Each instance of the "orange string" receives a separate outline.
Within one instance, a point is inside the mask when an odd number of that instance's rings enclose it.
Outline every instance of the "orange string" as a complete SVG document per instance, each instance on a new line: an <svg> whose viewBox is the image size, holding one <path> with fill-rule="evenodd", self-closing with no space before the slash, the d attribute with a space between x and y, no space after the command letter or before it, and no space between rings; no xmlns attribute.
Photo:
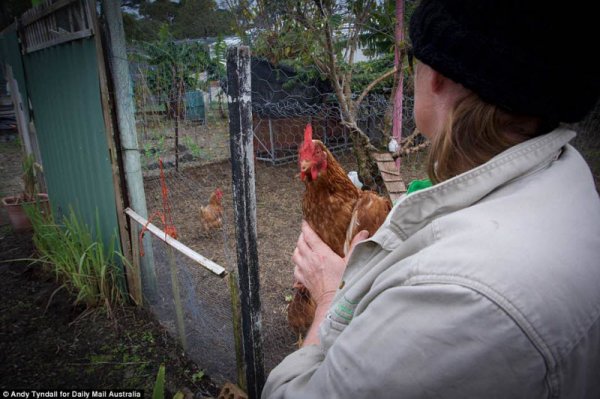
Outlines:
<svg viewBox="0 0 600 399"><path fill-rule="evenodd" d="M155 217L159 217L162 223L165 233L165 237L170 236L175 239L176 239L178 235L171 216L171 205L168 196L168 190L164 173L163 164L162 159L159 159L162 201L162 211L157 211L152 214L145 225L143 227L139 235L139 240L140 256L144 256L143 243L143 239L144 233L148 230L148 226Z"/></svg>

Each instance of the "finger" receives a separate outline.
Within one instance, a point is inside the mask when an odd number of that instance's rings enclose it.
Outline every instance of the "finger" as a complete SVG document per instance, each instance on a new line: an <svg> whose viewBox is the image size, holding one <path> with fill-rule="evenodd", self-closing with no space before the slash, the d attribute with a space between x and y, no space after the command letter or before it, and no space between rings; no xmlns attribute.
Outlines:
<svg viewBox="0 0 600 399"><path fill-rule="evenodd" d="M293 252L291 259L293 264L296 265L299 263L301 257L299 251L298 247L296 247Z"/></svg>
<svg viewBox="0 0 600 399"><path fill-rule="evenodd" d="M304 257L308 256L311 252L312 251L308 244L307 244L304 233L302 233L297 243L296 250L297 248L299 256Z"/></svg>
<svg viewBox="0 0 600 399"><path fill-rule="evenodd" d="M294 269L294 282L295 280L294 287L297 283L298 284L304 285L304 277L299 267L297 265Z"/></svg>
<svg viewBox="0 0 600 399"><path fill-rule="evenodd" d="M327 246L308 224L309 223L304 223L302 227L302 233L304 237L304 241L305 241L309 248L313 249L321 245L326 246Z"/></svg>

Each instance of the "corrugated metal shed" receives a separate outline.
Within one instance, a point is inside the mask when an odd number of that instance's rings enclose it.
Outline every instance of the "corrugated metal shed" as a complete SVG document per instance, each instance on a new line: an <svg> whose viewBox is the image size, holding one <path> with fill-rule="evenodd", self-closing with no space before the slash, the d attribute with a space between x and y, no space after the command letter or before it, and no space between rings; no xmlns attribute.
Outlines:
<svg viewBox="0 0 600 399"><path fill-rule="evenodd" d="M118 231L112 172L103 116L95 42L93 38L87 38L33 52L24 56L24 61L34 118L44 166L49 195L54 212L58 220L69 212L71 206L90 226L95 223L96 211L99 215L101 233L105 241Z"/></svg>
<svg viewBox="0 0 600 399"><path fill-rule="evenodd" d="M17 35L12 26L3 31L0 35L0 64L7 64L12 67L13 75L17 82L20 89L21 97L24 105L28 103L27 91L24 89L26 85L23 65L21 61L21 55ZM29 110L25 106L23 110L25 114L26 120L29 120ZM0 68L1 76L0 81L4 82L4 72L3 65Z"/></svg>

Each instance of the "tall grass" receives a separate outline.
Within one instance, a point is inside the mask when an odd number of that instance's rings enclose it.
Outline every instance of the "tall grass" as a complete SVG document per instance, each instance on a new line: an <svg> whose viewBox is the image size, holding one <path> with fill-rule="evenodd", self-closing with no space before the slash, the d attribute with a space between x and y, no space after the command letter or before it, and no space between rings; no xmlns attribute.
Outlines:
<svg viewBox="0 0 600 399"><path fill-rule="evenodd" d="M108 245L102 241L99 226L99 217L96 213L96 225L94 233L87 225L79 220L71 208L68 216L63 217L62 224L57 224L51 214L46 215L36 205L26 207L26 212L31 221L33 228L33 241L37 251L36 261L46 265L55 275L58 281L72 293L76 296L76 303L82 303L89 307L106 306L109 310L115 305L123 303L126 298L121 286L123 275L121 265L128 265L127 261L122 254L115 249L116 241L116 232L110 239Z"/></svg>

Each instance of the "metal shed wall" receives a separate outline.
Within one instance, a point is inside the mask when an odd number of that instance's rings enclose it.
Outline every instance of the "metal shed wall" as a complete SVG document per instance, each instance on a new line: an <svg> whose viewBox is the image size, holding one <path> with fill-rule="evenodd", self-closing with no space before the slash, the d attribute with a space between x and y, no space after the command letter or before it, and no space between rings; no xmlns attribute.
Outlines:
<svg viewBox="0 0 600 399"><path fill-rule="evenodd" d="M21 54L17 34L13 27L9 27L0 34L0 67L3 78L5 73L3 64L7 64L12 67L13 75L17 82L23 103L25 105L23 110L27 121L29 121L29 111L27 106L28 100L24 70L21 60Z"/></svg>
<svg viewBox="0 0 600 399"><path fill-rule="evenodd" d="M48 186L48 192L55 215L59 221L62 215L68 215L70 206L90 226L95 225L96 211L99 215L101 233L106 243L113 234L118 234L115 197L109 151L103 116L95 41L92 37L48 48L25 55L24 61L32 107Z"/></svg>

